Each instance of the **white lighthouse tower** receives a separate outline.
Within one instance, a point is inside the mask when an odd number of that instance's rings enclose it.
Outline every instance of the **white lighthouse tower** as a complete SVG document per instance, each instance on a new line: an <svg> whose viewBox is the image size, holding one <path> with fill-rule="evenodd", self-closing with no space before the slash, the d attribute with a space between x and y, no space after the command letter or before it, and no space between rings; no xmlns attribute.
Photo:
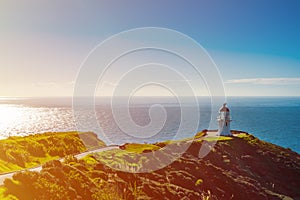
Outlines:
<svg viewBox="0 0 300 200"><path fill-rule="evenodd" d="M218 123L218 130L217 134L223 136L230 136L232 135L230 129L230 121L231 123L230 115L230 111L227 106L226 108L226 103L224 103L222 107L219 110L219 115L217 119Z"/></svg>

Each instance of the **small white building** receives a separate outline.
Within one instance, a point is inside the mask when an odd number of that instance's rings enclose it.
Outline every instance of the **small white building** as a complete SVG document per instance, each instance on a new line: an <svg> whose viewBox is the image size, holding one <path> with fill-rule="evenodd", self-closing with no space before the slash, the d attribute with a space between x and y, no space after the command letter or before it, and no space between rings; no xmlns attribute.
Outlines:
<svg viewBox="0 0 300 200"><path fill-rule="evenodd" d="M217 119L218 123L218 130L217 135L226 136L230 136L232 135L230 129L230 124L231 120L230 115L230 111L226 105L226 103L224 103L222 107L219 110L219 115Z"/></svg>

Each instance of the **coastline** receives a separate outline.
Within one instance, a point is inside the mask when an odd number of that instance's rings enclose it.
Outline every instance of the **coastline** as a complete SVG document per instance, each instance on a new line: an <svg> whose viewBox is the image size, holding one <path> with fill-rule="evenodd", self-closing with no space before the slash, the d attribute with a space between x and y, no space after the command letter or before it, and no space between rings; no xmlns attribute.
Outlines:
<svg viewBox="0 0 300 200"><path fill-rule="evenodd" d="M103 195L108 193L105 188L126 191L122 193L118 192L106 199L125 199L124 194L133 198L137 195L146 199L157 199L163 196L169 199L187 196L193 199L208 197L212 199L229 198L233 195L237 199L241 199L247 195L256 199L271 198L277 198L296 199L300 197L298 189L300 172L300 155L288 149L262 141L245 132L235 131L233 137L223 136L218 138L204 132L198 133L195 137L182 140L159 142L152 144L142 144L128 143L121 146L105 150L105 146L103 151L83 152L79 153L80 157L76 157L74 154L67 156L62 160L56 159L45 163L37 170L17 172L11 179L6 179L0 191L4 191L0 196L7 199L9 195L16 196L20 199L28 193L20 195L17 191L23 187L22 182L33 177L43 177L49 173L58 180L63 180L68 186L75 177L71 178L69 172L81 174L83 180L77 180L78 184L89 185L89 193L92 199L93 194L101 189ZM138 173L139 167L150 168L154 165L158 165L176 155L176 151L171 151L188 143L190 145L186 151L171 163L156 170L145 173ZM210 149L210 153L203 158L199 158L199 152L201 148ZM83 187L75 194L82 197ZM56 170L62 170L63 174L58 175ZM48 175L45 181L53 181ZM33 183L39 183L39 179L33 179ZM34 185L29 184L35 194ZM28 179L20 179L21 174ZM44 135L35 135L36 139ZM79 187L76 183L72 187ZM56 136L53 133L47 136ZM46 187L44 192L49 192ZM55 183L62 187L60 183ZM243 195L240 191L245 191ZM72 195L68 193L63 195Z"/></svg>
<svg viewBox="0 0 300 200"><path fill-rule="evenodd" d="M299 136L297 133L299 128L296 116L300 111L300 97L228 97L227 102L232 109L233 124L233 128L239 130L244 130L263 140L288 148L300 153ZM79 130L74 124L71 100L69 101L65 98L56 97L58 98L28 98L25 100L20 99L12 100L0 101L0 111L3 113L11 113L7 116L0 117L0 123L5 126L0 126L1 138L6 138L10 136L20 136L52 131L54 132L78 130L78 131L92 131L98 133L98 124L92 124L83 130ZM162 98L158 97L148 98L137 97L132 106L137 108L131 108L133 112L132 118L137 121L142 125L146 125L149 121L148 116L149 105L156 103L162 104L167 110L170 117L170 123L163 129L161 134L156 138L152 138L150 142L162 141L172 139L172 133L177 130L177 126L180 122L180 119L172 118L174 116L181 116L177 111L179 109L177 104L167 98ZM111 115L111 111L108 106L107 101L97 97L96 105L97 117L101 122L106 135L111 143L120 145L132 139L121 133L115 128L114 121ZM208 107L210 103L206 97L198 99L201 112L201 123L198 129L199 131L208 127L208 123L210 119L215 120L214 116L210 117ZM85 120L90 121L90 117L95 113L83 113ZM180 134L181 138L190 137L184 134ZM215 123L211 129L217 128ZM139 143L144 141L134 140Z"/></svg>

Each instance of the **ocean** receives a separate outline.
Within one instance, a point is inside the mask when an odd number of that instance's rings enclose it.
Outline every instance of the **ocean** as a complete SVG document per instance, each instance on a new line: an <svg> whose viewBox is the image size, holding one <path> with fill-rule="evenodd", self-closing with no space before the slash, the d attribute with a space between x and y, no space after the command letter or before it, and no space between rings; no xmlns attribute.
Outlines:
<svg viewBox="0 0 300 200"><path fill-rule="evenodd" d="M198 104L190 103L180 104L172 98L162 97L136 97L134 101L130 101L129 105L123 101L117 101L112 110L109 99L102 98L96 98L94 107L72 107L72 98L61 97L59 98L0 98L0 138L2 139L11 136L22 136L33 134L46 132L69 131L92 131L96 133L98 137L108 144L123 144L127 142L150 143L160 141L191 137L198 131L205 129L217 129L217 122L216 120L217 112L211 113L212 109L209 98L198 98ZM227 104L230 109L232 119L231 128L235 130L240 130L248 132L263 140L288 148L300 153L300 136L299 132L300 128L300 97L227 97Z"/></svg>

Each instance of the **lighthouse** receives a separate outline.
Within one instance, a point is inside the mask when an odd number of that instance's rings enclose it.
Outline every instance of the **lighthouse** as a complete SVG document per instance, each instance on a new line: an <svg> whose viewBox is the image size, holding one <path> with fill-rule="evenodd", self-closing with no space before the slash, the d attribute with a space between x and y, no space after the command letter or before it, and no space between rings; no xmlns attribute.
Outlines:
<svg viewBox="0 0 300 200"><path fill-rule="evenodd" d="M217 119L218 123L218 130L217 134L221 136L230 136L232 135L230 129L230 121L231 123L230 115L230 111L226 105L226 103L224 103L222 107L219 110L219 115Z"/></svg>

